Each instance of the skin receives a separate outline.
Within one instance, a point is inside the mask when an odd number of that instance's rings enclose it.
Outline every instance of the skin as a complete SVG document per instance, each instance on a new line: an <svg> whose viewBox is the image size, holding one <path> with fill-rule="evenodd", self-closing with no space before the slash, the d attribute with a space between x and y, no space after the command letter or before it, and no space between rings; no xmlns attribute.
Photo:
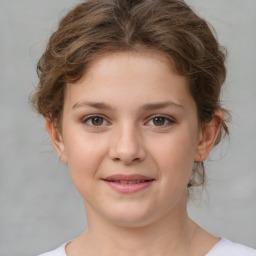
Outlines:
<svg viewBox="0 0 256 256"><path fill-rule="evenodd" d="M122 52L99 57L92 64L82 79L74 84L67 85L63 113L61 133L47 118L46 126L56 150L62 162L68 164L73 182L84 200L87 214L88 230L79 237L67 245L66 250L68 256L91 255L131 255L135 256L146 255L174 255L178 256L187 255L205 255L218 240L191 221L187 214L186 206L187 186L195 160L199 162L206 158L214 144L220 128L222 114L220 110L216 110L211 122L202 126L198 120L196 105L188 90L186 78L174 73L164 56L151 52ZM137 174L149 177L154 180L148 187L135 193L121 193L111 188L104 180L108 176L116 174Z"/></svg>

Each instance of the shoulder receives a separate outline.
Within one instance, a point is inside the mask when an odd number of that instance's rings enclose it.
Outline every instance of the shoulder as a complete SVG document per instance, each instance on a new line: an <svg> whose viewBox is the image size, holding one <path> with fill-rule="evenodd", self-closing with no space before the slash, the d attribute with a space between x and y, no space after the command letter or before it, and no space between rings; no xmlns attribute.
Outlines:
<svg viewBox="0 0 256 256"><path fill-rule="evenodd" d="M52 251L48 252L38 255L39 256L67 256L65 250L66 244L68 243L65 243L56 249Z"/></svg>
<svg viewBox="0 0 256 256"><path fill-rule="evenodd" d="M232 242L224 238L222 238L212 249L206 256L231 256L229 255L236 256L256 256L256 250L240 244Z"/></svg>

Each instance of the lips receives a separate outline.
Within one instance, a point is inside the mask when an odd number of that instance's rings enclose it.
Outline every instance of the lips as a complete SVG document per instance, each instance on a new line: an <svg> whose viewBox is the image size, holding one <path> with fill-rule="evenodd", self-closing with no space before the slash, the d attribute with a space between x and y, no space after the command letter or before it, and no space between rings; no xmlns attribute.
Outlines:
<svg viewBox="0 0 256 256"><path fill-rule="evenodd" d="M136 174L130 175L116 174L118 175L114 175L110 176L104 178L103 181L107 184L113 189L119 192L124 193L134 193L142 190L147 188L152 184L155 179L154 178Z"/></svg>
<svg viewBox="0 0 256 256"><path fill-rule="evenodd" d="M135 184L147 182L150 180L107 180L105 181L111 182L123 184Z"/></svg>

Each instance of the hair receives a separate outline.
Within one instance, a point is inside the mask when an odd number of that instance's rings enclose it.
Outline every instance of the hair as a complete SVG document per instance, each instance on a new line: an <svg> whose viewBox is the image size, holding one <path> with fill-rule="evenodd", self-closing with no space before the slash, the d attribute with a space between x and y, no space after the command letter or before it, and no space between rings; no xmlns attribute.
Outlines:
<svg viewBox="0 0 256 256"><path fill-rule="evenodd" d="M74 83L82 77L94 59L104 54L126 51L152 50L164 54L170 62L174 71L187 78L190 92L196 104L200 124L206 123L211 120L216 109L221 109L225 116L229 116L228 112L221 106L220 97L221 88L226 78L225 57L225 50L220 46L207 22L201 18L182 0L88 0L81 3L63 17L57 29L50 38L46 49L38 63L37 70L39 78L39 84L32 98L32 104L38 113L51 120L56 126L61 127L61 123L66 85ZM189 187L203 184L205 179L204 163L195 163ZM222 121L222 128L215 143L216 146L229 131L224 117Z"/></svg>

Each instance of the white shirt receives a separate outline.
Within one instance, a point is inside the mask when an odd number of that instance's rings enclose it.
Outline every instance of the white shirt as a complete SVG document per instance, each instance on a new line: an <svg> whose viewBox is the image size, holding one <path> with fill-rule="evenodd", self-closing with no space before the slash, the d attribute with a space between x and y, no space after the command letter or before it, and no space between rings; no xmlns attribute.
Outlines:
<svg viewBox="0 0 256 256"><path fill-rule="evenodd" d="M221 238L221 240L204 256L256 256L256 250L253 249L237 243L234 243L224 238ZM67 256L65 249L67 243L65 243L58 248L52 251L39 255L40 256Z"/></svg>
<svg viewBox="0 0 256 256"><path fill-rule="evenodd" d="M256 250L253 249L243 245L236 243L234 243L224 238L221 238L221 240L204 256L256 256Z"/></svg>

